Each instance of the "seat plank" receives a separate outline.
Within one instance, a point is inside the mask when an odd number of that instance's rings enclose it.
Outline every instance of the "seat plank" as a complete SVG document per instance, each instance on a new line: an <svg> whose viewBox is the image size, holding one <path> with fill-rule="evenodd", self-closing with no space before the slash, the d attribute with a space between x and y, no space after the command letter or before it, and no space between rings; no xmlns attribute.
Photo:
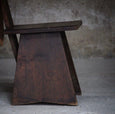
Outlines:
<svg viewBox="0 0 115 114"><path fill-rule="evenodd" d="M62 22L48 23L36 24L22 25L16 25L11 28L6 29L4 32L6 34L20 34L29 33L33 33L48 32L53 32L62 31L75 30L79 28L81 26L82 22L81 20L77 20L79 21L74 21Z"/></svg>

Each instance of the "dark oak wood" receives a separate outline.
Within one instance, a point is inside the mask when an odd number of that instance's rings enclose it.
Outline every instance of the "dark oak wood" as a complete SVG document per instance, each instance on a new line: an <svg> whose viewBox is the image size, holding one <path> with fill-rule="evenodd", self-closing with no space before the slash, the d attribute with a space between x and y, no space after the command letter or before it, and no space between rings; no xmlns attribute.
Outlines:
<svg viewBox="0 0 115 114"><path fill-rule="evenodd" d="M16 25L11 28L6 29L4 32L6 34L21 34L24 33L22 34L27 33L36 33L45 32L49 32L64 31L71 30L75 30L79 28L81 26L82 22L81 20L77 20L79 21L74 21L62 22L48 23L39 24L25 25Z"/></svg>
<svg viewBox="0 0 115 114"><path fill-rule="evenodd" d="M3 21L3 17L1 9L1 2L0 5L0 45L4 44L3 43L4 33L3 34L4 30Z"/></svg>
<svg viewBox="0 0 115 114"><path fill-rule="evenodd" d="M71 75L67 60L65 51L64 49L62 40L60 32L55 32L57 33L47 33L31 34L27 34L21 35L20 47L19 48L18 58L16 70L15 80L14 89L13 100L13 104L17 105L20 104L36 103L40 102L45 103L51 103L62 104L73 105L77 105L77 102L75 93L74 88L72 82Z"/></svg>
<svg viewBox="0 0 115 114"><path fill-rule="evenodd" d="M13 104L16 105L23 104L38 103L42 102L43 103L51 103L60 104L73 105L77 105L76 93L77 95L81 95L81 91L77 76L75 70L70 51L66 36L64 31L71 30L75 30L79 28L81 26L82 22L81 20L77 21L61 22L49 23L29 25L14 25L13 22L7 0L0 0L1 9L0 10L0 41L3 41L3 34L8 34L15 58L17 61L17 56L18 54L18 59L17 63L15 79L13 97ZM16 34L18 33L21 34L21 37L19 51L18 53L18 42ZM4 31L3 23L3 19L6 27L6 30Z"/></svg>
<svg viewBox="0 0 115 114"><path fill-rule="evenodd" d="M0 0L0 2L2 5L1 6L3 17L4 22L6 27L6 29L14 27L13 26L13 22L9 7L8 2L7 0ZM18 46L18 40L16 35L14 33L13 35L11 34L7 36L9 36L9 38L12 48L16 61L17 60Z"/></svg>
<svg viewBox="0 0 115 114"><path fill-rule="evenodd" d="M70 70L71 76L73 83L74 88L77 95L81 95L81 89L78 81L77 74L75 70L72 58L71 54L67 40L65 32L64 31L62 32L61 33L63 44L65 51L68 63L69 68Z"/></svg>

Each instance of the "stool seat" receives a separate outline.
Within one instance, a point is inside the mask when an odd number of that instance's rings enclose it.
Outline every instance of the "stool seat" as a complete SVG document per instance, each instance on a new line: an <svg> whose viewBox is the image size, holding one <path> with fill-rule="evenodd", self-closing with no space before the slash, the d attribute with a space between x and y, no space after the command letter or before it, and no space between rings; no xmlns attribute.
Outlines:
<svg viewBox="0 0 115 114"><path fill-rule="evenodd" d="M52 32L63 31L76 30L81 26L82 22L83 21L79 20L77 21L73 21L61 22L47 23L36 24L22 25L16 25L10 28L7 28L4 32L4 34L20 34L33 33L48 32Z"/></svg>

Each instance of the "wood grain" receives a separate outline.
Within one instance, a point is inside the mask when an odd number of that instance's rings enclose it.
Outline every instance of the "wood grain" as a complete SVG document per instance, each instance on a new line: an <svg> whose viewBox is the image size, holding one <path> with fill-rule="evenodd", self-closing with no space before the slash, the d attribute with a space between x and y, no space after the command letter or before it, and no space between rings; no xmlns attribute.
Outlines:
<svg viewBox="0 0 115 114"><path fill-rule="evenodd" d="M17 105L21 104L36 103L40 102L45 103L68 104L66 105L77 105L77 102L75 93L74 88L72 83L71 74L69 69L67 60L65 52L62 41L61 34L58 32L54 33L49 33L29 34L25 34L21 35L20 47L19 48L18 58L16 70L15 80L13 98L13 104Z"/></svg>

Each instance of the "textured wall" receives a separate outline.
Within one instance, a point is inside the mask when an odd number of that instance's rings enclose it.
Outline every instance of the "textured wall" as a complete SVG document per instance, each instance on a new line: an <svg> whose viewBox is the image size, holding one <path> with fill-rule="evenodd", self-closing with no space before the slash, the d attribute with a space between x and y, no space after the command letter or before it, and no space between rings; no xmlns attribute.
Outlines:
<svg viewBox="0 0 115 114"><path fill-rule="evenodd" d="M51 22L64 21L68 21L80 19L83 21L83 24L79 30L70 32L66 32L68 37L68 39L73 57L76 58L81 57L85 58L90 57L107 57L105 58L111 57L115 57L115 31L114 33L115 27L115 7L114 9L115 4L114 0L9 0L10 7L12 12L13 19L15 24L19 24L38 23ZM7 38L5 38L4 45L0 47L0 57L12 57L12 52Z"/></svg>

